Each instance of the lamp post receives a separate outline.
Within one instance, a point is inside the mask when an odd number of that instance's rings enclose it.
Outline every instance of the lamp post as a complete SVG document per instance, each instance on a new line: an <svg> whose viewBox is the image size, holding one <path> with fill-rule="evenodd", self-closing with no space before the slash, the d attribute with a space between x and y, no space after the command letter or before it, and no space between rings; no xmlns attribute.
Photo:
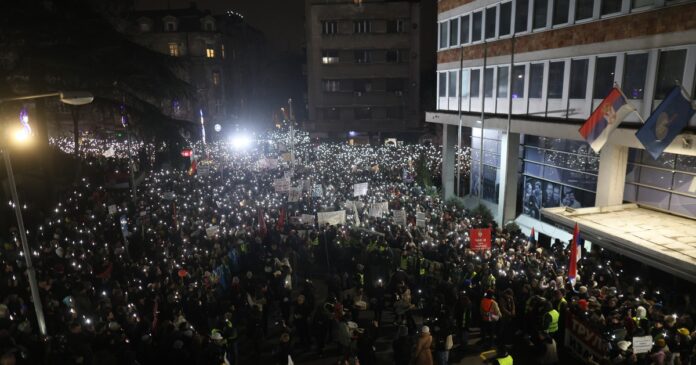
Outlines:
<svg viewBox="0 0 696 365"><path fill-rule="evenodd" d="M38 325L41 335L45 337L47 334L41 299L39 293L35 270L31 258L31 251L29 247L25 229L14 175L11 163L8 146L5 142L6 136L3 136L0 141L0 146L2 147L3 157L8 177L8 181L13 202L24 257L27 268L27 274ZM52 93L10 98L0 99L0 103L11 101L31 100L41 98L59 96L61 102L71 105L83 105L93 102L93 97L90 93L82 92L75 92L71 93L63 92ZM30 137L29 133L21 131L13 136L17 142L26 143Z"/></svg>

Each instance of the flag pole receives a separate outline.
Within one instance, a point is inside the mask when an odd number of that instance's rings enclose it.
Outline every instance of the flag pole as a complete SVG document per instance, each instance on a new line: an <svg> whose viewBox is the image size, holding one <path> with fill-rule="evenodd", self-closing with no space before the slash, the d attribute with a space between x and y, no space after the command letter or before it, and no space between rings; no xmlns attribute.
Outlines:
<svg viewBox="0 0 696 365"><path fill-rule="evenodd" d="M645 121L636 108L629 102L629 98L625 95L620 86L617 82L614 82L614 88L616 88L625 100L627 104L631 105L633 107L633 111L632 112L636 114L641 122L642 122L644 125Z"/></svg>
<svg viewBox="0 0 696 365"><path fill-rule="evenodd" d="M461 180L461 172L460 159L462 139L462 104L463 98L462 94L463 58L463 49L464 47L460 45L460 64L458 82L459 83L458 92L459 96L458 101L458 139L457 150L455 153L456 162L455 165L457 169L456 189L455 189L457 197L461 196L460 192Z"/></svg>

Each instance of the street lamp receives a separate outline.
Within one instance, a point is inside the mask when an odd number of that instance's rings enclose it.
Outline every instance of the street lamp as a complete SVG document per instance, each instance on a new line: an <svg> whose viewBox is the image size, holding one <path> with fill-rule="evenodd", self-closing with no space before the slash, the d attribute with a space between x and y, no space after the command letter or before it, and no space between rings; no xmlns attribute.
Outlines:
<svg viewBox="0 0 696 365"><path fill-rule="evenodd" d="M27 274L38 325L41 335L45 337L47 334L41 299L39 293L35 270L31 258L31 251L29 247L25 229L13 171L6 141L11 140L16 144L28 144L31 140L31 136L29 131L23 127L22 129L8 130L4 136L0 136L0 147L2 147L3 157L8 177L8 181L14 205L15 213L24 257L27 268ZM11 101L30 100L48 97L59 96L61 102L72 105L84 105L94 101L92 94L85 92L59 92L55 93L0 99L0 103Z"/></svg>

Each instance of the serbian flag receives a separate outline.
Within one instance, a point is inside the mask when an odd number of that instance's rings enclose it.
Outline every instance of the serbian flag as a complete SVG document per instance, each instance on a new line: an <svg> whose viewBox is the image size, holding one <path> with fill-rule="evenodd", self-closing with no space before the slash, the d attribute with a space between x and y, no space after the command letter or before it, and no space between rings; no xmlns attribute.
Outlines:
<svg viewBox="0 0 696 365"><path fill-rule="evenodd" d="M262 209L258 209L258 217L259 233L261 237L265 237L267 233L267 229L264 217L264 213Z"/></svg>
<svg viewBox="0 0 696 365"><path fill-rule="evenodd" d="M580 259L581 253L579 245L580 245L580 236L579 227L577 222L574 229L573 237L570 250L570 255L568 273L568 278L571 284L574 285L577 274L577 264Z"/></svg>
<svg viewBox="0 0 696 365"><path fill-rule="evenodd" d="M529 239L530 242L536 243L536 239L534 226L533 228L532 226L531 233Z"/></svg>
<svg viewBox="0 0 696 365"><path fill-rule="evenodd" d="M579 130L584 139L588 142L593 150L598 153L608 140L611 134L625 118L629 114L635 110L635 107L628 103L619 89L615 87L592 113L588 119Z"/></svg>

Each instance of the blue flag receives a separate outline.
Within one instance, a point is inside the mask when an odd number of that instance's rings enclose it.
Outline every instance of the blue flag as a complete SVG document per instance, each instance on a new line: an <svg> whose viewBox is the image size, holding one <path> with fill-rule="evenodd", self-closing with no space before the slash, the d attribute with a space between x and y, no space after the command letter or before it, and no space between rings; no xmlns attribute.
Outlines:
<svg viewBox="0 0 696 365"><path fill-rule="evenodd" d="M643 126L636 132L636 136L643 145L648 153L656 160L676 137L688 124L695 112L690 101L683 95L680 86L675 86L650 116Z"/></svg>

